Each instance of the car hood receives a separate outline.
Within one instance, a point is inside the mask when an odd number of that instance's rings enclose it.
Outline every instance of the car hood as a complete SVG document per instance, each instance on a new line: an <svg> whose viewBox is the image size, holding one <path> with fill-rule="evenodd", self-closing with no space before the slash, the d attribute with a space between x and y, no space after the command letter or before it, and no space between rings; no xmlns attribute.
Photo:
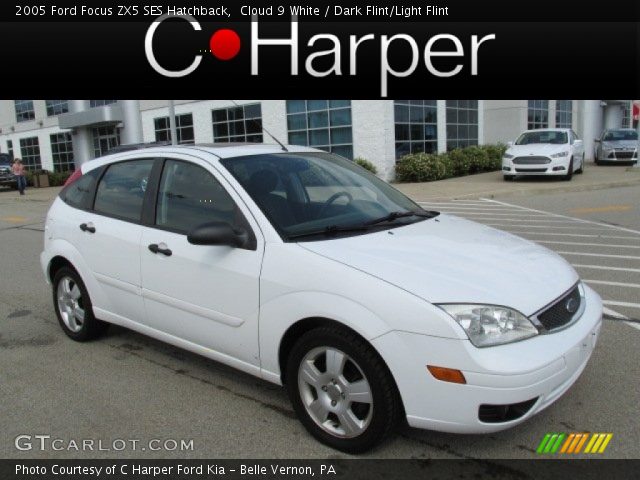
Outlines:
<svg viewBox="0 0 640 480"><path fill-rule="evenodd" d="M605 141L604 144L611 147L616 148L630 148L634 149L638 146L638 142L634 140L620 140L616 141Z"/></svg>
<svg viewBox="0 0 640 480"><path fill-rule="evenodd" d="M568 145L564 144L531 144L529 145L512 145L506 152L510 154L516 156L541 155L547 156L556 153L568 150Z"/></svg>
<svg viewBox="0 0 640 480"><path fill-rule="evenodd" d="M432 303L479 303L509 306L528 316L536 312L571 288L579 280L576 272L563 258L545 248L510 234L457 217L443 214L433 219L374 233L324 241L298 243L301 247L379 278Z"/></svg>

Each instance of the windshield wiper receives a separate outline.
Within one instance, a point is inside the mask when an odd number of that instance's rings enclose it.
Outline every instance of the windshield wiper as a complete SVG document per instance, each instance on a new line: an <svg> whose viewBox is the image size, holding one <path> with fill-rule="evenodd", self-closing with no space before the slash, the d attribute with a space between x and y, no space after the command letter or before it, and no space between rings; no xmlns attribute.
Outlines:
<svg viewBox="0 0 640 480"><path fill-rule="evenodd" d="M331 225L321 229L315 230L307 232L303 232L298 234L289 235L288 238L290 239L294 239L307 237L321 235L330 235L338 233L349 232L355 232L364 231L368 230L368 226L364 224L358 224L360 225L346 226Z"/></svg>
<svg viewBox="0 0 640 480"><path fill-rule="evenodd" d="M395 211L388 214L382 217L365 222L364 225L368 226L375 225L381 223L387 222L391 222L401 218L410 217L414 216L428 218L433 218L439 215L439 212L422 210L418 210L416 211Z"/></svg>
<svg viewBox="0 0 640 480"><path fill-rule="evenodd" d="M430 218L436 217L440 214L439 212L422 210L424 211L400 211L392 212L380 218L365 222L360 224L339 226L341 225L331 225L321 229L290 235L287 237L290 239L295 239L314 236L323 235L327 236L339 233L350 232L360 232L369 230L370 227L377 224L394 221L400 218L415 216L419 217Z"/></svg>

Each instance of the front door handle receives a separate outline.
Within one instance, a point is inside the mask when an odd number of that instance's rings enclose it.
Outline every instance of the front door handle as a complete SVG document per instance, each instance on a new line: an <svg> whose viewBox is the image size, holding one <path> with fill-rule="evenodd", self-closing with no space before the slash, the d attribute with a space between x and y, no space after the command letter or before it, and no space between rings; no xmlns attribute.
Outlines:
<svg viewBox="0 0 640 480"><path fill-rule="evenodd" d="M90 223L83 223L78 227L84 232L95 233L96 231L95 227L94 227L93 223L89 222Z"/></svg>
<svg viewBox="0 0 640 480"><path fill-rule="evenodd" d="M170 256L172 255L172 251L168 248L163 247L157 244L151 244L147 246L149 247L148 248L152 253L157 254L161 254L166 256ZM165 244L160 244L163 245Z"/></svg>

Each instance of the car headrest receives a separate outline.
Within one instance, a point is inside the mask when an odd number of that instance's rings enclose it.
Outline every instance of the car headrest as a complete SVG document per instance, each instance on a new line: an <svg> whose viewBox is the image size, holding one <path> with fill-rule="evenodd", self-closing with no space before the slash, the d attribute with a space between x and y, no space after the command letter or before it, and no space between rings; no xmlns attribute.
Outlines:
<svg viewBox="0 0 640 480"><path fill-rule="evenodd" d="M251 175L249 183L249 188L251 192L257 195L264 195L272 192L276 189L279 182L278 174L272 170L263 169L258 171Z"/></svg>

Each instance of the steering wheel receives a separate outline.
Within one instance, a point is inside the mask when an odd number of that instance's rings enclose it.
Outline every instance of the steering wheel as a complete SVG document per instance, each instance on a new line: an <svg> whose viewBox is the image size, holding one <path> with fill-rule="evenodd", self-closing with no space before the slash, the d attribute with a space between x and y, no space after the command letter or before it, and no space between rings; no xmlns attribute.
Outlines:
<svg viewBox="0 0 640 480"><path fill-rule="evenodd" d="M317 218L322 218L322 217L326 210L334 201L343 196L348 198L348 206L353 200L353 196L349 193L345 191L341 191L336 193L329 197L320 209L319 214L318 212Z"/></svg>

